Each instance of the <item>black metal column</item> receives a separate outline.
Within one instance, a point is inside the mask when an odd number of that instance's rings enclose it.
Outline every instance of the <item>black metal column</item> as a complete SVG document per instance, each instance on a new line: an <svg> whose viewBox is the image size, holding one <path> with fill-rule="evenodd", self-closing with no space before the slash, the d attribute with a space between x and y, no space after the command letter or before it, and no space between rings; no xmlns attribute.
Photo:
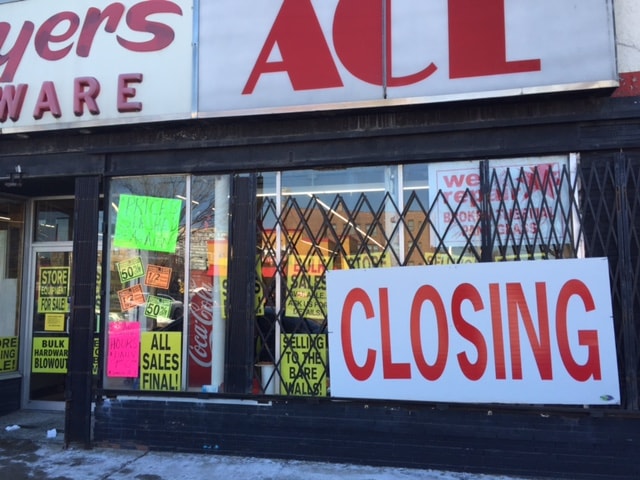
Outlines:
<svg viewBox="0 0 640 480"><path fill-rule="evenodd" d="M65 417L65 445L75 442L81 443L88 449L91 445L91 409L92 395L93 337L95 329L96 284L97 266L99 195L100 178L96 176L76 178L75 193L72 283L69 350L67 384L65 395L66 404Z"/></svg>
<svg viewBox="0 0 640 480"><path fill-rule="evenodd" d="M254 348L255 298L256 218L256 175L235 176L233 182L231 210L230 241L230 255L228 281L229 310L227 314L227 348L224 391L228 393L250 393L255 357Z"/></svg>
<svg viewBox="0 0 640 480"><path fill-rule="evenodd" d="M626 408L637 411L639 407L638 399L639 395L638 388L638 371L637 364L638 360L637 329L633 308L633 264L631 260L631 231L632 223L629 205L630 199L627 187L629 182L630 168L629 161L625 154L621 152L616 159L615 168L616 189L617 231L619 255L619 273L621 309L621 324L624 340L624 352L625 370L624 375L626 387Z"/></svg>

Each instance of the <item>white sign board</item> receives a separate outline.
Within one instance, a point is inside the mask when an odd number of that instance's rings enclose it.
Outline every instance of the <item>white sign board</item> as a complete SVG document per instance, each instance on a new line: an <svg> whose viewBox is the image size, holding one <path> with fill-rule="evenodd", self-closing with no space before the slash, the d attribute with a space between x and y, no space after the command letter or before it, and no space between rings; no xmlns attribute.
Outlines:
<svg viewBox="0 0 640 480"><path fill-rule="evenodd" d="M584 89L618 85L611 0L484 0L406 0L402 1L280 0L218 0L201 3L199 47L199 111L201 116L219 116L244 113L345 108L357 106L391 105Z"/></svg>
<svg viewBox="0 0 640 480"><path fill-rule="evenodd" d="M499 245L530 245L542 243L555 243L566 238L566 221L572 206L569 189L570 180L567 174L569 165L568 156L547 156L539 157L489 161L489 177L487 181L491 186L487 203L490 207L489 220L493 235L499 237ZM429 163L429 189L431 197L431 245L436 247L442 243L451 247L463 247L468 244L481 246L481 212L483 203L479 161Z"/></svg>
<svg viewBox="0 0 640 480"><path fill-rule="evenodd" d="M2 5L0 29L0 128L4 132L26 130L76 127L190 117L192 93L192 53L193 21L192 0L123 0L116 2L101 0L56 2L49 0L31 0Z"/></svg>
<svg viewBox="0 0 640 480"><path fill-rule="evenodd" d="M619 404L620 397L607 259L598 258L415 267L401 267L327 272L327 283L331 394L336 397L472 403L545 404Z"/></svg>

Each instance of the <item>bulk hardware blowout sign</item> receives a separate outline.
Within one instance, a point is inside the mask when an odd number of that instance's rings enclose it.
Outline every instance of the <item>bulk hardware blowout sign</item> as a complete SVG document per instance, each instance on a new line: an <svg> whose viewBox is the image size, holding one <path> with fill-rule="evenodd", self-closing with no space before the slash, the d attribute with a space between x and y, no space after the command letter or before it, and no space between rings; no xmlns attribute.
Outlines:
<svg viewBox="0 0 640 480"><path fill-rule="evenodd" d="M467 265L403 267L327 272L327 283L330 362L332 396L356 398L483 403L572 404L618 404L620 399L607 259L598 258L494 263Z"/></svg>

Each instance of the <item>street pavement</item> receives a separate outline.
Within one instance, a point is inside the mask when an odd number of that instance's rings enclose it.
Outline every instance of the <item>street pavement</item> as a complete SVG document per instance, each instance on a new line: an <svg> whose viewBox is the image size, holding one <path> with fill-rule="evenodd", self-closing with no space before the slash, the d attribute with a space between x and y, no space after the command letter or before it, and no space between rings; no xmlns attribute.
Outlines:
<svg viewBox="0 0 640 480"><path fill-rule="evenodd" d="M395 468L228 456L131 450L97 447L89 450L79 447L64 448L64 413L24 410L0 417L0 480L193 480L197 479L246 480L432 480L525 480L514 477Z"/></svg>

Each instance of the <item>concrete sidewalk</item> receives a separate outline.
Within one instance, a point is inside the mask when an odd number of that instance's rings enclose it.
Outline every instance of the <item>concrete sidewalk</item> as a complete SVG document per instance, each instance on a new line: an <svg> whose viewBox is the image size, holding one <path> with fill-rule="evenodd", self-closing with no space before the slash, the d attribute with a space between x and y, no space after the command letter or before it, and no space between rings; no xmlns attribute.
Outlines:
<svg viewBox="0 0 640 480"><path fill-rule="evenodd" d="M353 480L519 480L512 477L394 468L252 458L199 454L172 453L100 448L89 450L75 447L64 449L64 413L23 410L0 417L0 479L7 480L188 480L200 479L245 480L328 480L332 479Z"/></svg>

